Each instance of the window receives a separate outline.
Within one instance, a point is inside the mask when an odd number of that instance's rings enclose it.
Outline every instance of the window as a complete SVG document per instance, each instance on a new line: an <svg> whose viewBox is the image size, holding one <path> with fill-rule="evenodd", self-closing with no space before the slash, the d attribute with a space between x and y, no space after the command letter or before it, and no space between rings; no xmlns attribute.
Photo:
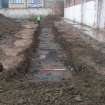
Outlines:
<svg viewBox="0 0 105 105"><path fill-rule="evenodd" d="M28 7L42 7L43 5L43 0L28 0Z"/></svg>
<svg viewBox="0 0 105 105"><path fill-rule="evenodd" d="M23 3L27 5L27 7L31 8L36 7L43 7L44 3L43 4L43 0L9 0L9 4L23 4Z"/></svg>
<svg viewBox="0 0 105 105"><path fill-rule="evenodd" d="M9 3L18 4L23 3L23 0L9 0Z"/></svg>

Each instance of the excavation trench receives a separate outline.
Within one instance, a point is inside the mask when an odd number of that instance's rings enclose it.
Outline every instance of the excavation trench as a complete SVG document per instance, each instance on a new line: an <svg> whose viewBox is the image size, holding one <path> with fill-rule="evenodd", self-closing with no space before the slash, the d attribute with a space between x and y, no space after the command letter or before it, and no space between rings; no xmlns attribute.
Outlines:
<svg viewBox="0 0 105 105"><path fill-rule="evenodd" d="M29 70L30 71L32 76L30 76L36 80L40 80L44 81L42 80L52 81L66 79L70 77L70 73L68 73L69 71L68 72L66 65L65 67L65 62L66 56L63 50L60 46L55 40L55 36L53 32L53 27L51 26L43 25L43 22L42 24L38 29L37 33L39 37L38 36L37 47L35 43L33 45L33 50L32 52L30 65Z"/></svg>

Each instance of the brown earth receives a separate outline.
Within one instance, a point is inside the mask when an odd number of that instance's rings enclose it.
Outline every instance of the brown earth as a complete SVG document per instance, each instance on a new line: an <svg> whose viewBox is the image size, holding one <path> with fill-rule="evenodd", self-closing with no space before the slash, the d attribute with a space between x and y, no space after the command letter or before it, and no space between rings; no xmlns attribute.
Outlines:
<svg viewBox="0 0 105 105"><path fill-rule="evenodd" d="M14 33L20 30L21 29L21 25L14 20L10 18L6 17L1 14L0 15L0 34L7 33L12 34L10 33Z"/></svg>
<svg viewBox="0 0 105 105"><path fill-rule="evenodd" d="M104 46L105 48L105 44L97 41L89 36L84 34L82 31L77 28L73 27L73 25L72 24L68 24L62 21L61 21L57 23L56 22L55 26L58 33L56 33L56 39L61 45L65 50L65 52L68 56L68 61L73 65L76 70L77 67L78 71L80 67L80 71L81 70L83 66L83 70L86 66L92 67L95 71L97 71L98 73L105 74L105 61L104 63L105 59L105 54L104 50L105 52Z"/></svg>
<svg viewBox="0 0 105 105"><path fill-rule="evenodd" d="M28 54L29 55L31 51L30 50L32 46L34 33L36 31L37 27L38 26L33 23L35 22L28 22L30 21L23 22L19 23L21 22L15 22L18 20L11 19L6 17L2 15L0 15L0 34L1 32L0 37L0 64L2 65L2 69L0 66L1 69L0 70L1 71L0 74L0 78L7 78L9 76L19 72L23 73L25 72L27 67L29 64L29 58Z"/></svg>
<svg viewBox="0 0 105 105"><path fill-rule="evenodd" d="M105 105L105 77L98 73L96 68L94 64L95 64L97 58L99 60L104 64L104 58L102 54L98 51L91 47L91 45L86 43L80 36L80 30L78 30L72 27L72 25L63 24L56 24L56 29L53 31L56 32L56 39L64 49L67 56L67 60L66 65L72 67L73 69L72 75L69 80L64 80L52 82L53 81L37 81L32 79L30 80L26 78L30 76L29 74L22 75L17 76L14 78L11 77L6 79L0 80L0 105ZM45 23L48 25L53 23L54 22L50 21ZM96 64L102 67L101 63L96 62L98 63ZM50 19L46 19L47 22ZM71 68L70 69L72 72Z"/></svg>
<svg viewBox="0 0 105 105"><path fill-rule="evenodd" d="M0 105L105 105L105 78L104 78L100 75L97 74L93 72L87 72L83 73L77 73L79 74L72 77L72 78L68 80L64 80L56 82L51 81L47 82L48 81L42 81L28 80L26 76L20 76L14 79L15 78L10 78L6 80L1 80L0 83Z"/></svg>

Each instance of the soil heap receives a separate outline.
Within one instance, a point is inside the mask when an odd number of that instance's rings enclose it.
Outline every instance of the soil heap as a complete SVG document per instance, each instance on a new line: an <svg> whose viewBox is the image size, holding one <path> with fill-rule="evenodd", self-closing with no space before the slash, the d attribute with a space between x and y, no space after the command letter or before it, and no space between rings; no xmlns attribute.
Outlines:
<svg viewBox="0 0 105 105"><path fill-rule="evenodd" d="M15 19L13 19L6 17L1 14L0 15L0 34L9 33L9 34L14 33L15 33L20 30L21 26L18 22L15 21Z"/></svg>

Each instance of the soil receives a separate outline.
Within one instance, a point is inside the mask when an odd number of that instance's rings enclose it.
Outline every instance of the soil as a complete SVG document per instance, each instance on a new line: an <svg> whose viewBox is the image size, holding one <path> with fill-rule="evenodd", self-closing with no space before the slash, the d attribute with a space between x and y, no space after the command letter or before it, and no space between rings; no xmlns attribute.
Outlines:
<svg viewBox="0 0 105 105"><path fill-rule="evenodd" d="M71 63L72 67L73 65L76 70L77 68L77 71L81 70L83 67L83 69L87 67L91 67L96 71L99 73L104 74L105 74L105 61L104 63L105 59L104 57L105 55L104 50L105 44L97 41L89 36L88 35L84 35L84 33L80 30L72 26L74 25L70 24L66 24L62 22L60 22L60 23L57 27L58 33L56 33L56 39L64 49L66 54L68 55L68 59L69 63Z"/></svg>
<svg viewBox="0 0 105 105"><path fill-rule="evenodd" d="M7 79L9 80L4 80L0 81L0 105L105 105L105 78L104 78L97 74L90 72L87 72L83 73L79 73L79 74L72 77L71 79L67 80L63 80L58 82L56 81L40 81L28 80L24 75L24 79L22 76L15 79L11 78Z"/></svg>
<svg viewBox="0 0 105 105"><path fill-rule="evenodd" d="M61 46L64 49L68 59L67 60L66 65L70 68L72 76L69 79L57 81L38 81L32 78L31 80L30 75L30 73L17 75L13 77L10 77L6 79L0 80L0 105L105 105L105 77L98 73L96 69L92 66L88 65L78 58L84 58L86 54L87 56L97 58L97 55L99 60L103 57L99 57L98 54L101 56L99 52L93 49L88 45L80 38L79 31L75 31L78 29L70 28L73 29L65 32L71 33L70 34L69 39L66 35L68 34L63 32L59 33L54 29L54 33L56 31L56 40ZM44 25L44 23L43 22L42 26L51 26L53 23L54 18L50 19L51 18L47 18ZM74 72L71 71L72 67ZM64 26L59 25L62 27ZM87 52L88 50L89 54ZM83 64L82 65L82 66L79 65ZM69 41L66 40L68 39ZM77 66L77 71L76 69Z"/></svg>
<svg viewBox="0 0 105 105"><path fill-rule="evenodd" d="M15 33L21 29L21 25L18 23L13 19L6 17L1 14L0 15L0 34L9 33L9 34L14 33Z"/></svg>

